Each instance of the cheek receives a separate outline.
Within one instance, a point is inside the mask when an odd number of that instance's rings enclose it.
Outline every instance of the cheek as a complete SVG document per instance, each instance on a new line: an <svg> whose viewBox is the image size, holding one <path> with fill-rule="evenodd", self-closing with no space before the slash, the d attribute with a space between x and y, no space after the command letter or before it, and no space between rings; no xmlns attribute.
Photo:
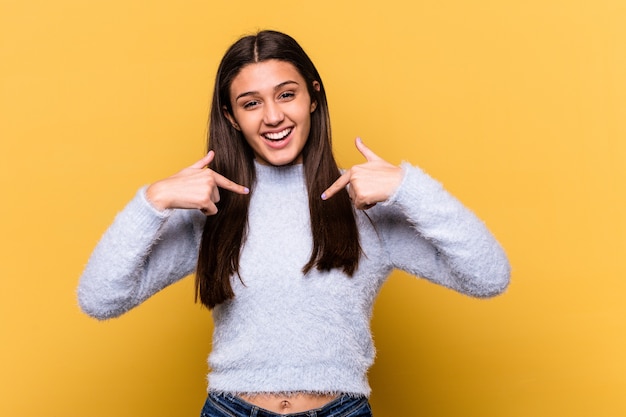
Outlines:
<svg viewBox="0 0 626 417"><path fill-rule="evenodd" d="M254 147L256 142L259 140L257 135L255 131L250 130L242 129L242 134L245 140L250 146Z"/></svg>
<svg viewBox="0 0 626 417"><path fill-rule="evenodd" d="M236 121L240 127L241 130L244 135L252 131L256 131L258 127L258 123L256 123L250 115L250 114L243 112L239 113L236 113L235 116Z"/></svg>
<svg viewBox="0 0 626 417"><path fill-rule="evenodd" d="M304 116L303 118L303 122L302 124L306 127L307 133L306 131L307 136L308 136L312 120L312 114L307 112Z"/></svg>

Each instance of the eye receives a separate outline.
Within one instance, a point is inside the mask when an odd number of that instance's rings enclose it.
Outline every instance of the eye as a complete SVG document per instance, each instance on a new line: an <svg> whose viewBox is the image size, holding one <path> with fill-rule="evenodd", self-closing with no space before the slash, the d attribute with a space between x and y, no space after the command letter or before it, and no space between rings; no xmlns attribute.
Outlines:
<svg viewBox="0 0 626 417"><path fill-rule="evenodd" d="M284 100L289 100L295 97L295 93L292 91L284 91L286 92L282 92L279 96L279 99Z"/></svg>
<svg viewBox="0 0 626 417"><path fill-rule="evenodd" d="M258 100L251 100L244 103L243 103L242 107L247 110L250 109L251 109L259 105L260 104Z"/></svg>

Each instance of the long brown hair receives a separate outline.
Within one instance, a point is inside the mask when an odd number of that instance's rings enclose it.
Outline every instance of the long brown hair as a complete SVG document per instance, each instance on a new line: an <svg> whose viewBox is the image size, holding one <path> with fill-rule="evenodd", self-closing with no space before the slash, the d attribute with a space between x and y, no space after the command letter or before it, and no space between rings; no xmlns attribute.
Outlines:
<svg viewBox="0 0 626 417"><path fill-rule="evenodd" d="M310 259L303 267L303 273L307 273L314 267L322 272L338 268L351 277L357 268L361 251L354 210L345 189L326 202L319 197L323 191L339 177L340 172L332 154L330 120L325 90L320 76L313 63L297 42L288 35L273 31L262 31L254 35L243 37L231 46L223 57L217 72L211 108L208 141L208 150L215 150L215 157L210 165L211 169L240 184L248 185L253 193L256 176L254 164L254 153L241 133L230 124L224 114L224 109L232 114L230 99L230 88L233 80L244 66L272 59L288 62L295 66L306 81L309 95L318 106L311 115L311 126L308 138L302 152L305 178L308 191L313 247ZM200 245L196 277L196 298L210 309L234 296L230 278L239 275L239 260L241 249L245 241L250 195L221 192L217 215L207 217Z"/></svg>

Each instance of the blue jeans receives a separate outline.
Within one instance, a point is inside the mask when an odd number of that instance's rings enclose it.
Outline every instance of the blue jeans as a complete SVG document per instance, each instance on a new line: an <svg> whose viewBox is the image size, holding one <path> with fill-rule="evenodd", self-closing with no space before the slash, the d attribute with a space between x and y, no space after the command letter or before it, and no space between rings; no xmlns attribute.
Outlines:
<svg viewBox="0 0 626 417"><path fill-rule="evenodd" d="M201 417L279 417L283 416L298 417L373 417L367 398L363 397L356 397L345 395L341 396L320 408L298 413L286 414L278 414L271 412L247 402L238 397L231 395L220 395L209 393L201 413Z"/></svg>

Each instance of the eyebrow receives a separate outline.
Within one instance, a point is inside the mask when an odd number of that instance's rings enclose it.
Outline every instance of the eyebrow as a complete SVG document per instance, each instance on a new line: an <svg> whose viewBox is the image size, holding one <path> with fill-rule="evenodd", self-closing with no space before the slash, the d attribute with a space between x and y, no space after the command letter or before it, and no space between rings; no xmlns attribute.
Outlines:
<svg viewBox="0 0 626 417"><path fill-rule="evenodd" d="M292 84L300 85L299 84L299 83L295 81L291 80L287 80L287 81L282 82L277 85L274 87L274 91L276 91L287 85ZM259 91L249 91L240 94L236 97L235 101L238 101L240 98L248 96L255 95L259 94Z"/></svg>

